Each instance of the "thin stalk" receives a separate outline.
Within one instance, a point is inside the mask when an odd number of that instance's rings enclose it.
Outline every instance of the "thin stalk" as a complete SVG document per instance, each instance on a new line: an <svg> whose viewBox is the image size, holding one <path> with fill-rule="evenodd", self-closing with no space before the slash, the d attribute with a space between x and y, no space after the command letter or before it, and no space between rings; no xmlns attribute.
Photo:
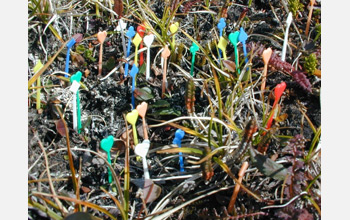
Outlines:
<svg viewBox="0 0 350 220"><path fill-rule="evenodd" d="M56 109L58 112L63 123L65 130L67 146L67 152L69 160L69 165L71 172L72 176L73 188L75 193L76 191L77 189L78 191L77 184L77 179L75 177L75 170L72 155L70 146L69 133L67 125L65 120L62 114L62 113L59 108L55 104Z"/></svg>
<svg viewBox="0 0 350 220"><path fill-rule="evenodd" d="M219 120L223 121L222 120L222 110L223 112L222 105L222 101L220 85L219 81L214 68L212 67L213 76L214 76L215 87L218 99L218 106L219 104L218 114ZM222 138L223 133L223 129L221 124L219 124L219 130L218 137L219 145L221 146L223 145Z"/></svg>
<svg viewBox="0 0 350 220"><path fill-rule="evenodd" d="M130 161L129 154L129 135L126 135L126 140L125 159L124 178L124 215L127 216L128 216L129 204L129 196L130 180L130 176L129 159ZM123 117L125 122L126 132L126 134L129 134L128 127L128 123L124 114L123 113ZM136 128L132 130L136 132ZM135 145L136 147L136 144Z"/></svg>

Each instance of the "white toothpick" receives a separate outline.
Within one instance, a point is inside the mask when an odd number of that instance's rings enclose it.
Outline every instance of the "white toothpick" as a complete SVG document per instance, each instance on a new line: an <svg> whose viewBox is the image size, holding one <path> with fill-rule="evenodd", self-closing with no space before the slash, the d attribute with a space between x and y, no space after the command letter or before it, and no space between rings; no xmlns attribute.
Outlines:
<svg viewBox="0 0 350 220"><path fill-rule="evenodd" d="M283 46L282 50L282 54L281 59L283 61L285 61L286 53L286 51L288 40L289 27L290 27L292 20L292 14L293 13L289 12L286 22L286 29L285 33Z"/></svg>
<svg viewBox="0 0 350 220"><path fill-rule="evenodd" d="M148 167L146 156L148 152L150 145L150 141L147 139L146 139L141 143L137 144L135 147L135 154L141 157L142 157L143 168L144 170L144 175L145 179L150 179L150 177Z"/></svg>
<svg viewBox="0 0 350 220"><path fill-rule="evenodd" d="M152 34L148 34L150 35L146 35L143 40L145 45L146 45L147 49L147 57L146 76L146 80L148 80L150 76L150 47L154 40L154 37L156 37Z"/></svg>

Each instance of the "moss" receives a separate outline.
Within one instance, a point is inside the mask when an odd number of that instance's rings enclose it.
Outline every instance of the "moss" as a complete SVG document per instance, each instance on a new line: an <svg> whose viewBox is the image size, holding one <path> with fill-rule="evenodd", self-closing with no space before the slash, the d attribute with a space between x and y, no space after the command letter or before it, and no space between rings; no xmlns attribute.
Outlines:
<svg viewBox="0 0 350 220"><path fill-rule="evenodd" d="M308 74L313 74L316 69L318 61L317 63L317 60L316 55L313 53L309 55L310 56L305 57L304 62L305 60L304 67L304 68Z"/></svg>
<svg viewBox="0 0 350 220"><path fill-rule="evenodd" d="M292 13L295 18L297 11L303 11L304 9L304 5L302 3L301 4L299 0L288 0L288 3L289 9Z"/></svg>

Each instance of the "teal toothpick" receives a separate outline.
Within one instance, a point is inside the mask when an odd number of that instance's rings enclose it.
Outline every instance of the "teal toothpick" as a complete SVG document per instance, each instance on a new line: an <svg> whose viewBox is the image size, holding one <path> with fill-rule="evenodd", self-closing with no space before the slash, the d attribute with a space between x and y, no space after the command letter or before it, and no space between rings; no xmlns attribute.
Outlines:
<svg viewBox="0 0 350 220"><path fill-rule="evenodd" d="M240 74L239 61L239 57L238 50L237 46L238 42L239 31L237 31L233 33L230 33L228 37L230 41L234 47L235 60L236 68L236 72L237 70L238 74Z"/></svg>
<svg viewBox="0 0 350 220"><path fill-rule="evenodd" d="M199 49L198 45L193 42L191 48L190 46L190 51L192 54L191 69L190 73L193 78L193 73L195 61L195 55L196 53Z"/></svg>
<svg viewBox="0 0 350 220"><path fill-rule="evenodd" d="M110 152L113 146L114 140L113 136L111 135L101 141L100 145L103 150L106 151L107 155L107 160L110 165L111 165L111 159ZM112 183L112 174L110 169L108 166L108 179L109 183Z"/></svg>

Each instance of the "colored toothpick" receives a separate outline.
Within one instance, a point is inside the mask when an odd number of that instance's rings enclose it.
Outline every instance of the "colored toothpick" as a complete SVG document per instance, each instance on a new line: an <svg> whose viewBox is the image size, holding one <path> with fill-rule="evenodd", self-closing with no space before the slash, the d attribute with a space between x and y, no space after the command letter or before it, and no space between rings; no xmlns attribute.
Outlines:
<svg viewBox="0 0 350 220"><path fill-rule="evenodd" d="M79 70L77 73L71 76L70 81L72 84L70 88L70 91L72 91L74 95L73 104L73 128L79 132L80 134L82 125L81 124L81 116L80 105L79 90L82 74Z"/></svg>
<svg viewBox="0 0 350 220"><path fill-rule="evenodd" d="M39 88L37 88L36 105L36 109L39 110L41 107L41 98L40 100L41 94L41 80L40 75L37 80L37 84L35 85ZM39 59L37 63L34 67L33 70L34 74L36 74L43 66L43 65Z"/></svg>
<svg viewBox="0 0 350 220"><path fill-rule="evenodd" d="M134 41L132 41L135 46L135 52L134 61L134 65L137 65L138 67L138 48L142 40L141 36L137 33L136 34L133 40Z"/></svg>
<svg viewBox="0 0 350 220"><path fill-rule="evenodd" d="M233 214L234 206L238 193L240 189L240 184L236 184L232 195L230 201L227 211L231 214ZM241 183L244 175L249 165L249 164L246 160L242 165L240 170L238 174L238 182Z"/></svg>
<svg viewBox="0 0 350 220"><path fill-rule="evenodd" d="M268 63L269 61L272 53L272 49L271 48L267 48L269 49L264 50L262 56L264 64L263 79L262 77L261 91L262 95L261 96L263 100L263 98L266 82L267 73Z"/></svg>
<svg viewBox="0 0 350 220"><path fill-rule="evenodd" d="M229 38L230 41L234 47L235 61L236 67L236 71L237 71L239 75L240 73L239 62L239 58L238 49L237 45L239 41L238 39L239 33L239 31L235 31L234 33L230 33Z"/></svg>
<svg viewBox="0 0 350 220"><path fill-rule="evenodd" d="M150 175L149 173L147 161L146 157L150 146L150 141L147 139L146 139L141 143L136 145L134 150L135 154L141 157L142 159L144 174L144 178L146 179L150 179Z"/></svg>
<svg viewBox="0 0 350 220"><path fill-rule="evenodd" d="M179 26L179 22L175 22L174 24L170 25L170 31L172 35L172 40L171 47L173 51L175 48L175 34L177 31Z"/></svg>
<svg viewBox="0 0 350 220"><path fill-rule="evenodd" d="M217 27L219 30L219 35L220 41L222 36L223 30L226 26L225 18L220 18L218 25L217 23ZM219 58L220 60L222 56L222 52L219 46ZM220 42L219 43L220 45Z"/></svg>
<svg viewBox="0 0 350 220"><path fill-rule="evenodd" d="M133 26L130 26L127 32L126 33L127 38L128 36L128 40L127 51L126 58L128 58L130 54L131 40L135 35L136 32L135 31ZM125 68L124 68L125 70L124 77L127 77L129 70L129 63L128 60L125 64Z"/></svg>
<svg viewBox="0 0 350 220"><path fill-rule="evenodd" d="M190 73L193 78L193 73L195 61L195 56L196 52L200 49L199 48L197 44L193 42L191 47L190 48L190 52L192 53L191 68Z"/></svg>
<svg viewBox="0 0 350 220"><path fill-rule="evenodd" d="M274 91L275 97L274 103L271 111L272 113L271 112L271 117L269 119L267 123L266 129L269 129L271 127L274 116L274 113L276 106L280 99L283 93L286 88L286 84L287 83L283 82L281 83L276 86Z"/></svg>
<svg viewBox="0 0 350 220"><path fill-rule="evenodd" d="M69 66L70 54L70 50L76 42L74 38L72 38L67 44L67 52L66 57L65 72L68 73L69 73ZM65 77L68 77L67 73L66 75L65 73Z"/></svg>
<svg viewBox="0 0 350 220"><path fill-rule="evenodd" d="M101 141L100 144L101 149L103 149L107 154L107 160L110 165L111 165L111 159L110 152L112 148L114 143L114 139L112 135L109 136ZM110 169L108 166L108 182L111 183L112 183L112 174Z"/></svg>
<svg viewBox="0 0 350 220"><path fill-rule="evenodd" d="M226 47L228 42L227 41L224 37L221 36L218 44L218 48L222 51L224 59L225 60L227 60L226 51Z"/></svg>
<svg viewBox="0 0 350 220"><path fill-rule="evenodd" d="M126 28L126 23L123 22L122 18L120 18L119 21L117 28L117 31L120 31L121 33L122 42L124 55L126 57L127 55L126 44L125 42L124 31Z"/></svg>
<svg viewBox="0 0 350 220"><path fill-rule="evenodd" d="M248 60L246 48L246 41L248 37L248 36L244 30L242 26L240 29L240 30L238 38L239 42L241 42L242 43L245 60L245 63L248 63Z"/></svg>
<svg viewBox="0 0 350 220"><path fill-rule="evenodd" d="M170 50L169 50L167 45L166 44L161 55L164 60L163 65L163 74L162 91L162 96L160 97L164 98L165 91L166 85L166 80L167 64L167 59L170 55Z"/></svg>
<svg viewBox="0 0 350 220"><path fill-rule="evenodd" d="M310 7L308 16L305 32L306 37L308 34L311 20L313 9L315 2L315 0L310 0Z"/></svg>
<svg viewBox="0 0 350 220"><path fill-rule="evenodd" d="M178 145L179 148L181 148L181 141L185 135L185 132L183 130L179 129L177 129L175 133L175 137L172 143ZM184 163L183 159L182 152L179 152L179 158L180 168L180 172L184 172Z"/></svg>
<svg viewBox="0 0 350 220"><path fill-rule="evenodd" d="M291 24L292 20L292 14L293 13L289 12L286 22L286 28L285 33L283 46L282 51L281 60L284 61L285 61L286 54L286 50L288 42L288 38L289 28Z"/></svg>
<svg viewBox="0 0 350 220"><path fill-rule="evenodd" d="M147 47L147 58L146 75L146 80L148 80L150 76L150 48L154 40L154 36L153 34L149 34L145 36L143 42L144 40L144 42Z"/></svg>
<svg viewBox="0 0 350 220"><path fill-rule="evenodd" d="M103 44L107 36L107 32L105 31L100 32L102 31L98 32L97 37L99 43L100 43L99 60L98 65L99 63L98 70L98 75L99 77L102 73L102 60L103 48Z"/></svg>
<svg viewBox="0 0 350 220"><path fill-rule="evenodd" d="M137 33L141 36L139 37L144 38L144 36L146 29L144 26L145 25L139 25L137 28ZM140 56L139 66L143 66L142 65L144 61L143 51L142 53L141 51ZM143 47L143 42L141 39L140 48L141 50Z"/></svg>
<svg viewBox="0 0 350 220"><path fill-rule="evenodd" d="M145 117L147 111L148 105L146 102L143 102L136 107L136 108L140 117L142 118L143 127L144 139L148 139L148 134L146 122Z"/></svg>
<svg viewBox="0 0 350 220"><path fill-rule="evenodd" d="M139 69L134 63L130 72L130 76L132 77L132 93L131 91L132 99L132 104L134 110L135 108L135 102L134 93L136 81L136 76L139 70Z"/></svg>
<svg viewBox="0 0 350 220"><path fill-rule="evenodd" d="M138 111L135 109L133 110L126 115L126 119L132 126L134 142L134 146L136 146L138 143L137 131L136 126L136 122L138 118Z"/></svg>
<svg viewBox="0 0 350 220"><path fill-rule="evenodd" d="M219 30L219 37L222 37L223 30L226 26L225 18L220 18L219 23L218 22L217 26Z"/></svg>

